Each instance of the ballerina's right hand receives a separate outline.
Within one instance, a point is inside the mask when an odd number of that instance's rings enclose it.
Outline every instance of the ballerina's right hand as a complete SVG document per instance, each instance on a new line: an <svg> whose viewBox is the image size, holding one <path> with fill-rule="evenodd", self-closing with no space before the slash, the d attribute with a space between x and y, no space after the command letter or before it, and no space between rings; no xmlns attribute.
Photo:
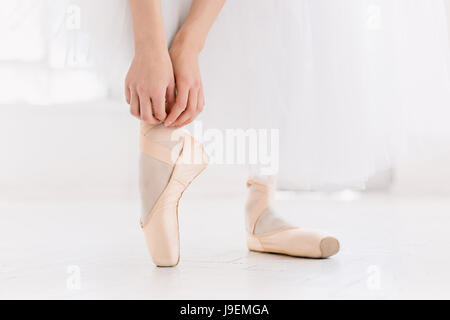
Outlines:
<svg viewBox="0 0 450 320"><path fill-rule="evenodd" d="M168 51L160 50L156 50L150 48L136 52L125 81L125 90L126 100L130 107L130 113L137 118L149 124L159 124L167 118L166 105L170 106L175 100L175 84L173 70L171 60Z"/></svg>

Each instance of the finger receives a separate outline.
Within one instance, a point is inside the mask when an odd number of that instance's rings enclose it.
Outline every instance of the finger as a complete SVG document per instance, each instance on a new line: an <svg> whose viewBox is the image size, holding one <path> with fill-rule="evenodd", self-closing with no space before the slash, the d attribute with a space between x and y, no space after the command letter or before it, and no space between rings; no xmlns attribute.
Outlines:
<svg viewBox="0 0 450 320"><path fill-rule="evenodd" d="M160 122L158 120L154 118L152 110L152 106L151 101L149 96L145 94L140 94L139 96L141 120L149 124L156 124Z"/></svg>
<svg viewBox="0 0 450 320"><path fill-rule="evenodd" d="M194 118L197 107L198 95L198 90L192 89L194 90L190 90L189 94L188 105L185 111L181 113L181 114L174 123L174 126L180 126L184 123L192 118Z"/></svg>
<svg viewBox="0 0 450 320"><path fill-rule="evenodd" d="M189 119L180 125L180 127L183 127L193 122L203 110L204 108L205 101L203 92L203 88L200 88L198 95L197 106L194 116Z"/></svg>
<svg viewBox="0 0 450 320"><path fill-rule="evenodd" d="M193 117L192 117L177 127L181 127L180 128L188 125L193 122L196 118L195 116Z"/></svg>
<svg viewBox="0 0 450 320"><path fill-rule="evenodd" d="M167 117L165 103L165 95L163 91L160 92L153 95L152 94L151 101L153 110L153 114L154 118L155 118L161 122L163 122L166 118Z"/></svg>
<svg viewBox="0 0 450 320"><path fill-rule="evenodd" d="M166 113L168 113L171 108L172 108L174 104L176 99L175 90L175 83L173 82L167 87L166 94Z"/></svg>
<svg viewBox="0 0 450 320"><path fill-rule="evenodd" d="M140 119L140 114L139 101L139 97L136 91L131 91L130 96L131 94L130 103L130 113L135 117L139 119Z"/></svg>
<svg viewBox="0 0 450 320"><path fill-rule="evenodd" d="M131 94L130 89L127 83L125 86L125 96L127 104L130 105L131 101Z"/></svg>
<svg viewBox="0 0 450 320"><path fill-rule="evenodd" d="M202 86L199 91L198 100L197 110L198 114L202 112L204 108L205 104L205 100L203 88Z"/></svg>
<svg viewBox="0 0 450 320"><path fill-rule="evenodd" d="M172 126L174 122L185 109L186 109L189 95L189 88L185 86L181 85L177 88L177 94L176 98L175 103L171 109L170 112L165 121L165 125L168 126Z"/></svg>

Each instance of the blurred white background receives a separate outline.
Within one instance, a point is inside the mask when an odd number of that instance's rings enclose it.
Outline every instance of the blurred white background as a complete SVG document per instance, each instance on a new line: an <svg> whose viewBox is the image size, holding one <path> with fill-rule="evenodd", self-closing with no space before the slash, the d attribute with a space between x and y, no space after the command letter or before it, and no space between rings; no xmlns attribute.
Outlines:
<svg viewBox="0 0 450 320"><path fill-rule="evenodd" d="M3 40L0 53L0 141L2 148L0 163L0 198L43 197L55 198L57 194L100 197L110 194L127 198L135 198L137 194L137 122L128 115L127 107L121 100L111 99L109 88L92 69L87 58L83 61L83 54L66 49L73 39L67 39L68 33L58 33L60 25L66 22L57 18L62 11L67 10L67 2L37 0L2 0L0 15L0 36ZM416 34L418 41L416 50L425 58L413 73L419 73L424 78L404 84L410 94L404 97L404 103L408 106L409 124L409 150L405 159L401 159L393 172L397 191L421 194L429 193L450 195L450 128L448 121L450 114L450 86L448 61L444 57L449 51L449 42L443 41L441 48L431 47L422 41L437 35L423 34L419 23L411 25L410 36ZM201 118L206 128L237 128L246 126L249 116L244 99L237 101L216 92L223 86L208 85L208 74L205 74L206 89L209 94L208 107ZM210 169L205 179L219 179L218 193L243 191L246 167L222 167ZM441 69L429 68L425 57L429 57L429 51L443 62ZM212 32L220 33L225 26L219 20ZM245 93L232 82L226 90ZM75 40L79 43L87 40L78 35ZM26 17L26 21L17 21L17 16ZM213 61L204 60L202 64L207 65ZM211 41L218 41L212 34ZM412 21L420 17L409 17ZM206 184L202 184L207 192Z"/></svg>
<svg viewBox="0 0 450 320"><path fill-rule="evenodd" d="M230 298L399 297L448 296L448 217L450 205L450 69L448 55L450 48L448 20L435 19L424 11L404 18L414 21L407 36L417 39L412 64L416 66L402 89L409 93L402 98L408 109L408 151L397 163L388 177L382 176L376 185L391 193L357 195L346 192L325 199L314 195L281 196L280 212L299 225L334 231L343 244L343 250L334 260L316 261L248 253L245 247L242 216L247 170L245 166L212 165L193 185L182 204L182 265L174 270L152 269L138 226L138 122L129 115L127 106L112 93L81 53L67 50L67 43L89 41L81 36L71 39L57 32L64 21L56 19L71 1L41 0L0 0L0 142L0 249L0 297L5 298ZM204 77L208 104L201 118L205 128L238 128L247 126L250 115L244 90L237 81L230 84L205 72ZM82 290L73 290L66 286L68 266L74 265L82 271ZM218 20L205 50L211 50L226 26ZM202 59L205 71L214 65L219 74L227 72L228 64ZM439 34L426 34L421 26L421 20L432 21L439 27ZM237 11L240 1L229 1L225 9ZM373 272L382 285L373 288L369 279ZM27 21L15 19L18 10ZM446 0L448 12L450 18L450 0ZM224 89L234 94L223 94ZM436 37L442 39L437 46Z"/></svg>
<svg viewBox="0 0 450 320"><path fill-rule="evenodd" d="M89 46L82 46L90 40L81 33L59 32L67 27L65 19L71 12L70 1L26 0L2 0L0 15L0 37L4 39L0 53L0 142L3 148L0 164L0 197L8 199L23 199L88 197L99 198L112 196L133 199L137 197L138 130L139 123L129 115L128 108L121 96L109 88L106 80L100 77L94 69L88 52L79 51ZM243 127L246 123L246 115L237 118L233 116L242 106L230 103L225 96L217 108L226 106L227 112L218 114L211 110L206 111L202 119L211 128ZM224 168L217 172L222 181L232 180L244 189L245 168ZM235 192L237 186L220 188L216 191ZM223 173L230 171L232 176Z"/></svg>

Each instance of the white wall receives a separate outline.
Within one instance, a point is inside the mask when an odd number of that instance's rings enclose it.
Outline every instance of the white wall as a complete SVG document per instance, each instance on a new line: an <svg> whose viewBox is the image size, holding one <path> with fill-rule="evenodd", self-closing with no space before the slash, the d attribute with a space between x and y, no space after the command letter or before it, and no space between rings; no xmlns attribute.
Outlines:
<svg viewBox="0 0 450 320"><path fill-rule="evenodd" d="M138 193L137 169L138 157L138 121L128 115L128 110L124 105L108 101L89 104L54 106L10 106L0 108L0 143L2 147L0 162L0 199L44 199L86 198L97 199L111 197L129 199L137 199ZM394 170L395 192L403 194L426 195L450 195L450 134L438 136L429 134L410 138L410 150ZM247 171L245 166L213 165L193 185L191 192L204 195L225 194L233 194L245 192L245 180ZM203 118L207 124L208 111Z"/></svg>
<svg viewBox="0 0 450 320"><path fill-rule="evenodd" d="M87 104L41 106L18 105L12 106L4 106L0 108L0 145L2 146L0 162L0 199L30 198L32 199L89 198L95 199L112 197L129 199L138 197L138 121L128 114L128 108L123 104L110 101L100 101ZM199 192L203 194L232 193L245 191L246 167L218 166L212 165L193 187L192 192Z"/></svg>
<svg viewBox="0 0 450 320"><path fill-rule="evenodd" d="M57 84L67 83L67 74L60 70L51 71L37 62L33 67L23 61L6 62L6 57L0 57L0 70L10 72L0 72L0 84L12 79L26 79L30 81L9 88L4 86L0 96L0 144L0 198L10 199L24 197L30 198L89 197L96 198L113 196L117 197L134 198L137 194L138 125L136 120L129 116L127 108L122 104L105 100L95 102L60 105L64 98L55 99L51 105L33 106L25 103L39 101L39 94L53 92L50 97L58 97L62 89ZM436 95L424 95L423 105L427 105L427 109L416 110L415 114L422 120L422 125L415 128L410 138L410 153L400 161L399 166L395 169L396 191L420 194L450 194L450 130L448 124L450 109L440 101L433 100ZM245 96L245 90L238 81L231 83L215 83L207 79L212 76L204 73L206 91L210 93L206 109L201 118L206 128L237 128L246 126L250 117L245 99L237 101L227 92L237 92ZM193 187L195 192L207 193L222 192L243 192L246 174L246 167L212 166ZM73 82L68 91L73 93L83 85L92 89L96 82L91 76L78 77L73 75ZM210 59L203 62L204 71L212 67L225 71L228 61L219 63ZM84 99L105 96L100 86ZM42 78L54 80L39 88ZM446 1L450 16L450 0ZM18 103L5 105L6 101ZM41 102L50 102L42 97Z"/></svg>

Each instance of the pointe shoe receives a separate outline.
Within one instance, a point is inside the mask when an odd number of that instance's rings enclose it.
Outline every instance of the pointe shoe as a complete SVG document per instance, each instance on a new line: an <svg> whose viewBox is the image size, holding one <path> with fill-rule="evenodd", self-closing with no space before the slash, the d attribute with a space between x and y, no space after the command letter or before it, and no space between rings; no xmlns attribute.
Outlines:
<svg viewBox="0 0 450 320"><path fill-rule="evenodd" d="M194 179L206 168L209 161L209 158L202 145L189 135L185 133L183 148L176 161L171 153L159 145L147 140L141 136L141 150L149 156L165 162L173 166L173 171L169 181L150 213L144 221L141 220L141 226L145 236L148 249L155 265L159 267L168 267L175 266L179 263L180 255L179 233L178 220L178 205L183 193Z"/></svg>
<svg viewBox="0 0 450 320"><path fill-rule="evenodd" d="M292 256L308 258L327 258L336 254L339 250L339 243L337 239L323 232L310 230L305 230L298 227L287 226L271 232L260 234L254 234L255 226L260 216L270 205L270 187L255 181L249 180L246 185L257 188L258 192L250 196L248 203L252 203L251 209L247 217L247 226L249 226L249 230L247 230L247 245L250 251L282 254Z"/></svg>

